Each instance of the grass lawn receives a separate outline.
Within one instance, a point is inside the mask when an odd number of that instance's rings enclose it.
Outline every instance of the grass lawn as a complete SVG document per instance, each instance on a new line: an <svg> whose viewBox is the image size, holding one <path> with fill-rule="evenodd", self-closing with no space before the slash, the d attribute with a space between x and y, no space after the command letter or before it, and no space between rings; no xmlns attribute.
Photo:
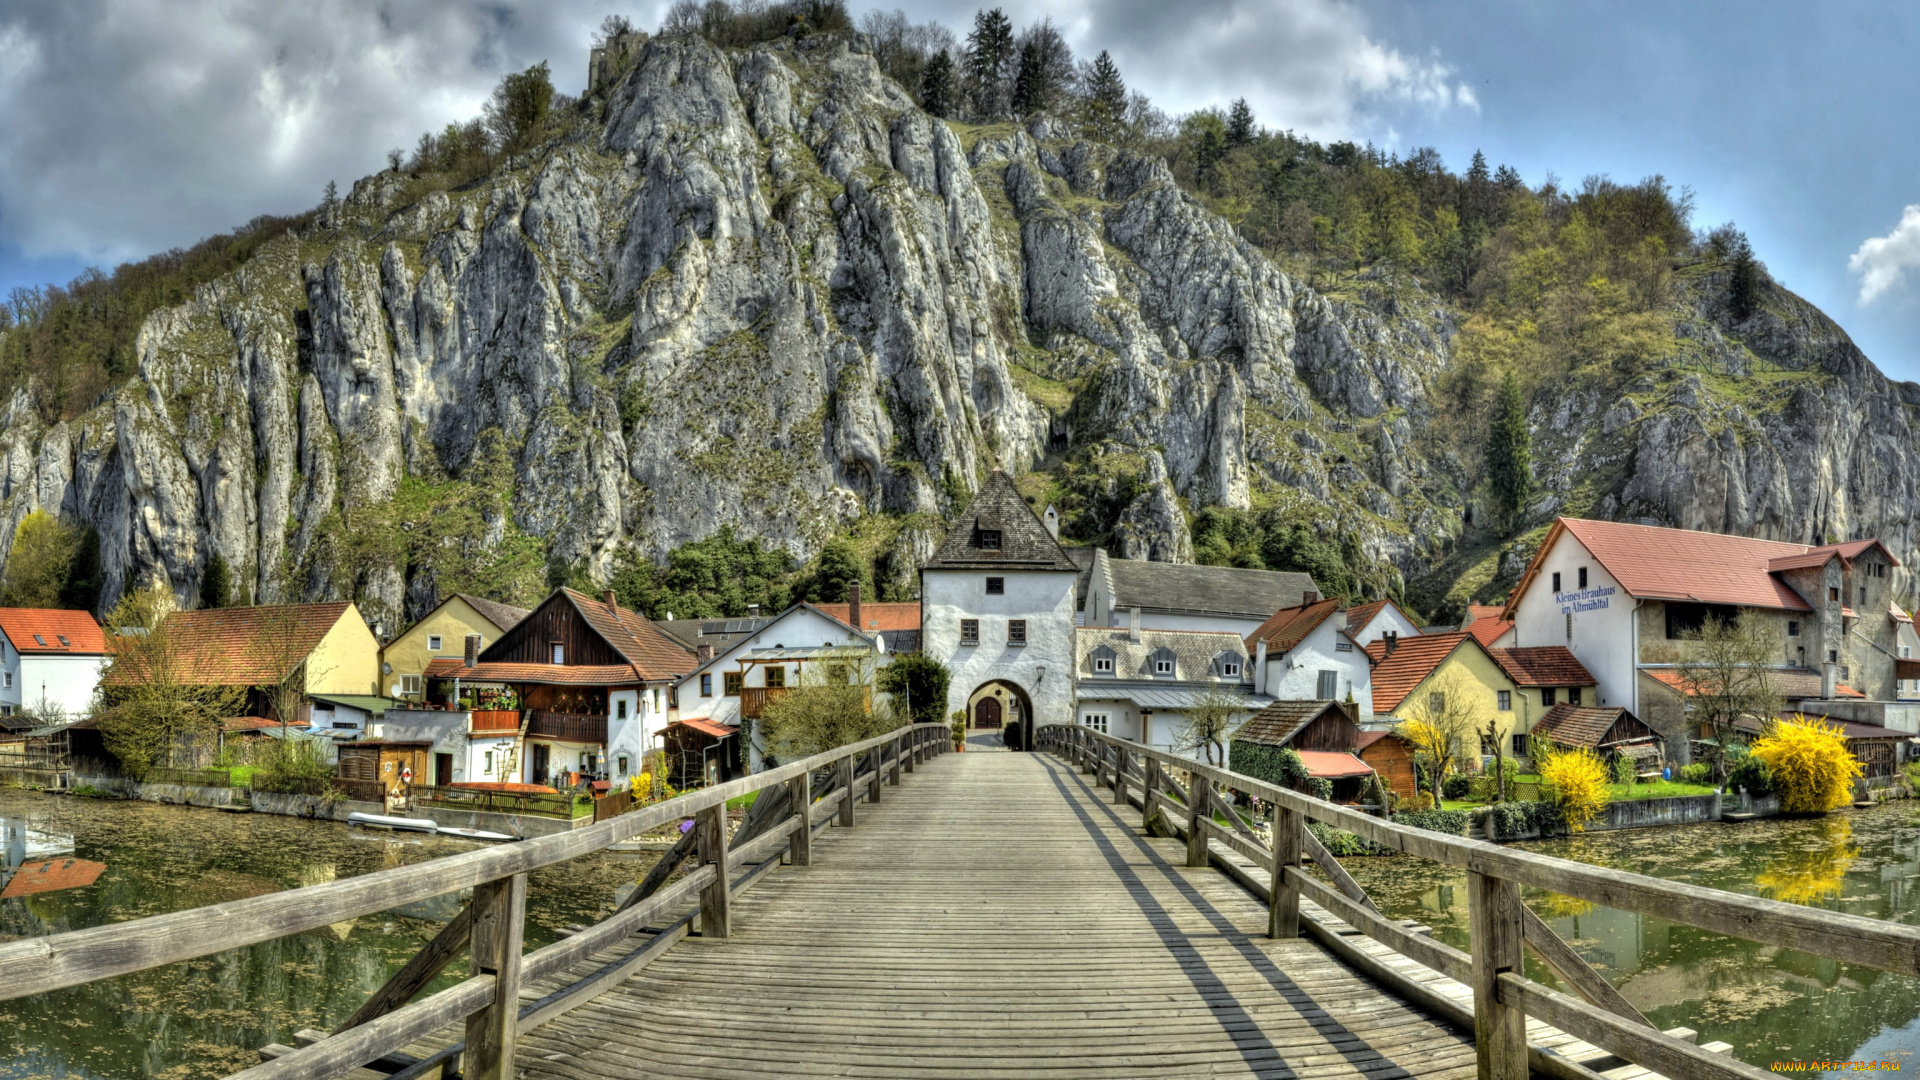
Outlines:
<svg viewBox="0 0 1920 1080"><path fill-rule="evenodd" d="M1612 801L1628 801L1649 799L1709 795L1716 791L1712 786L1661 780L1645 783L1609 785Z"/></svg>
<svg viewBox="0 0 1920 1080"><path fill-rule="evenodd" d="M1443 799L1441 803L1441 809L1451 811L1463 811L1470 810L1486 804L1477 801Z"/></svg>
<svg viewBox="0 0 1920 1080"><path fill-rule="evenodd" d="M761 792L755 791L746 795L727 800L726 806L728 810L740 809L744 810L751 807Z"/></svg>

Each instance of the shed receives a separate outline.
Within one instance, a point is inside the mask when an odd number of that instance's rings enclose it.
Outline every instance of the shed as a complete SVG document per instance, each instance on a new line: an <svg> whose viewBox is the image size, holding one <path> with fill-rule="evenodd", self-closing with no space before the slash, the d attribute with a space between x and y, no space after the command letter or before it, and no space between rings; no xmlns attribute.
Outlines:
<svg viewBox="0 0 1920 1080"><path fill-rule="evenodd" d="M1359 733L1358 757L1378 774L1396 797L1410 799L1419 795L1413 748L1399 735L1391 731L1369 731Z"/></svg>
<svg viewBox="0 0 1920 1080"><path fill-rule="evenodd" d="M1529 738L1544 738L1559 746L1587 749L1606 754L1619 752L1629 746L1661 746L1662 740L1651 728L1623 707L1584 707L1562 703L1551 708L1535 725ZM1649 756L1643 753L1635 753L1636 759Z"/></svg>
<svg viewBox="0 0 1920 1080"><path fill-rule="evenodd" d="M1234 731L1229 748L1230 768L1259 778L1276 779L1269 752L1284 747L1298 752L1310 775L1331 781L1335 802L1356 800L1370 768L1353 755L1359 734L1351 706L1331 700L1289 700L1270 703Z"/></svg>
<svg viewBox="0 0 1920 1080"><path fill-rule="evenodd" d="M428 784L427 762L432 742L368 740L339 744L337 776L343 780L378 784L383 791L400 779L404 769L412 769L413 783L423 785Z"/></svg>
<svg viewBox="0 0 1920 1080"><path fill-rule="evenodd" d="M722 725L698 718L684 718L668 724L662 731L662 744L669 781L674 787L682 789L718 783L734 778L742 772L737 728Z"/></svg>
<svg viewBox="0 0 1920 1080"><path fill-rule="evenodd" d="M1862 766L1863 776L1868 779L1893 776L1912 754L1903 755L1902 747L1915 737L1913 733L1822 716L1809 718L1839 728L1845 739L1848 750ZM1761 733L1762 725L1752 718L1743 717L1735 722L1734 727L1751 738Z"/></svg>

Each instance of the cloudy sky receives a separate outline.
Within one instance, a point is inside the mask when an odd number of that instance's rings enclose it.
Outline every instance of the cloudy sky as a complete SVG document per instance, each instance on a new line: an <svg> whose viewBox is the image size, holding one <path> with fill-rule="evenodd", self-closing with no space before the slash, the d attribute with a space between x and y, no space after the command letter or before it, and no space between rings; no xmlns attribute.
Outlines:
<svg viewBox="0 0 1920 1080"><path fill-rule="evenodd" d="M1128 81L1174 113L1246 96L1265 125L1407 149L1432 144L1457 168L1478 148L1538 183L1550 170L1569 182L1602 171L1627 182L1655 172L1696 192L1698 225L1737 221L1775 276L1837 318L1890 375L1920 379L1920 147L1910 129L1920 95L1910 64L1920 9L1910 5L1671 4L1629 0L1477 0L1440 4L1422 0L1036 0L1006 6L1017 25L1049 14L1081 53L1111 50ZM652 27L665 4L583 0L442 0L11 0L0 9L0 293L195 241L259 215L310 208L330 178L346 186L427 130L474 115L498 76L546 58L562 90L579 91L590 30L611 10ZM908 15L966 29L975 5L954 0L903 0Z"/></svg>

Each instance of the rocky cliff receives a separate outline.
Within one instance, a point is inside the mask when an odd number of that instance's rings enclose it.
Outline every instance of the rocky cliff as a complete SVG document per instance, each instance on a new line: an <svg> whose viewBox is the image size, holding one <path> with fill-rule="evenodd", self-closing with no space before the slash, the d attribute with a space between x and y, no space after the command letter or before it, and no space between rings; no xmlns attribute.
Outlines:
<svg viewBox="0 0 1920 1080"><path fill-rule="evenodd" d="M254 599L352 597L388 633L454 586L537 592L547 564L599 575L627 554L654 558L726 525L803 556L873 514L898 523L896 567L910 566L930 515L951 511L993 464L1094 491L1101 509L1068 524L1132 557L1191 559L1186 514L1203 506L1291 505L1354 542L1385 588L1460 569L1473 483L1434 403L1451 364L1455 313L1417 288L1325 296L1292 279L1179 188L1162 162L1073 139L1050 125L969 127L929 118L855 43L817 37L725 53L696 38L653 38L607 94L580 104L565 134L466 188L420 194L393 172L366 179L315 225L266 245L243 269L149 320L139 336L139 374L78 420L44 426L23 391L0 418L0 544L32 508L51 509L99 530L110 601L128 586L159 579L191 598L217 552ZM1685 361L1623 381L1575 380L1534 403L1537 514L1583 512L1790 538L1876 534L1914 554L1916 386L1888 383L1830 321L1779 288L1740 326L1726 320L1721 285L1705 277L1683 282ZM1483 561L1468 590L1492 591L1525 550L1512 546Z"/></svg>

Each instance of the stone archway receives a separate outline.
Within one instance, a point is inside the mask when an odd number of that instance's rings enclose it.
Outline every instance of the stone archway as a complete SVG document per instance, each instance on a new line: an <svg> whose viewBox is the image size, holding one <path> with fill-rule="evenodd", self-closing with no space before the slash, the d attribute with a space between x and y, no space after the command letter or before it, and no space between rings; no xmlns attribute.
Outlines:
<svg viewBox="0 0 1920 1080"><path fill-rule="evenodd" d="M1019 731L1018 743L1023 746L1031 739L1032 701L1024 688L1008 680L995 679L982 682L968 697L966 711L968 731L983 734Z"/></svg>

